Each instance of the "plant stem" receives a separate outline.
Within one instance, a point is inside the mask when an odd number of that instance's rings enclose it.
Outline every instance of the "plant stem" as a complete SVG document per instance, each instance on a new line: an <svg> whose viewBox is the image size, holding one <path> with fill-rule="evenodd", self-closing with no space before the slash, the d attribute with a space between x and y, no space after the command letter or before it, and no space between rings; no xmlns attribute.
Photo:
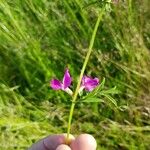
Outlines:
<svg viewBox="0 0 150 150"><path fill-rule="evenodd" d="M75 104L75 102L77 98L81 83L84 72L88 62L89 58L91 54L95 39L96 35L100 22L102 18L102 16L104 12L104 8L103 8L99 15L93 31L89 46L88 51L83 64L80 74L76 89L75 88L75 92L72 99L72 102L70 110L68 122L67 135L67 139L66 143L68 144L70 131L71 127L71 123L74 110Z"/></svg>

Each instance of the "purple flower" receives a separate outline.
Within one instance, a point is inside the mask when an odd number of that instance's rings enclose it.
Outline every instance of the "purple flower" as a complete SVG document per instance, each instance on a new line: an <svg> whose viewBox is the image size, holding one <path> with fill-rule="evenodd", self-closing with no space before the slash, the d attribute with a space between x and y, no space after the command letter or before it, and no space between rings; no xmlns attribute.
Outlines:
<svg viewBox="0 0 150 150"><path fill-rule="evenodd" d="M96 88L99 84L99 79L98 78L94 78L94 79L90 77L86 76L83 76L81 85L80 90L81 92L84 88L86 91L91 91Z"/></svg>
<svg viewBox="0 0 150 150"><path fill-rule="evenodd" d="M69 85L70 86L72 81L68 68L65 70L65 73L62 81L60 81L56 79L52 79L50 83L51 88L55 90L62 90L66 92L71 95L72 95L72 91L69 89Z"/></svg>

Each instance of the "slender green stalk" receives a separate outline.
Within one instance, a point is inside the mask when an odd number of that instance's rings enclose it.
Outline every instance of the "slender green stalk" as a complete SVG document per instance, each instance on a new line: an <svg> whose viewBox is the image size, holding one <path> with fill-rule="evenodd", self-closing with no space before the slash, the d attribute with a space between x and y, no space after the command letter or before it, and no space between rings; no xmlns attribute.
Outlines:
<svg viewBox="0 0 150 150"><path fill-rule="evenodd" d="M77 98L78 94L82 79L84 72L90 56L91 54L95 39L98 28L99 25L102 18L102 16L104 12L104 8L103 8L99 15L93 31L89 46L87 54L84 61L83 66L81 70L81 71L77 85L76 90L75 88L75 92L72 99L72 103L71 105L69 117L68 121L67 136L67 144L69 140L69 136L71 127L71 123L74 110L75 104L75 102Z"/></svg>

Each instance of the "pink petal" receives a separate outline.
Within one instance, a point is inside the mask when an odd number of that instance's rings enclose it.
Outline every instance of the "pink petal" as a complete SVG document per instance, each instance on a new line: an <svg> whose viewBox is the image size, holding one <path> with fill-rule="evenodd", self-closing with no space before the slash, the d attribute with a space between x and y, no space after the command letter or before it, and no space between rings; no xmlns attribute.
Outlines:
<svg viewBox="0 0 150 150"><path fill-rule="evenodd" d="M52 79L50 83L51 88L55 90L59 90L62 89L62 85L60 81L56 79Z"/></svg>
<svg viewBox="0 0 150 150"><path fill-rule="evenodd" d="M90 91L91 91L97 87L99 83L99 79L98 78L94 78L94 79L90 77L86 76L84 76L82 80L82 86L84 86L85 90Z"/></svg>
<svg viewBox="0 0 150 150"><path fill-rule="evenodd" d="M65 89L71 85L71 82L72 80L68 69L66 69L63 79L63 88Z"/></svg>
<svg viewBox="0 0 150 150"><path fill-rule="evenodd" d="M83 76L82 80L82 84L85 85L86 83L91 81L92 79L92 78L87 76Z"/></svg>

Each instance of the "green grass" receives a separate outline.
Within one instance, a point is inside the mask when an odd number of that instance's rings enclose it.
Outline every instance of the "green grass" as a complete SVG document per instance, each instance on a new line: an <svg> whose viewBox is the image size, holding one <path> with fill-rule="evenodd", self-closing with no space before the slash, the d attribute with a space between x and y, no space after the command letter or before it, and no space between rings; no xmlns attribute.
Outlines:
<svg viewBox="0 0 150 150"><path fill-rule="evenodd" d="M77 0L52 1L44 0L16 0L12 1L8 0L0 0L0 150L15 150L13 149L23 150L37 140L50 134L66 132L70 104L71 104L69 96L65 93L60 91L56 92L49 88L49 80L54 77L62 78L65 67L69 66L71 74L74 78L74 84L72 88L74 89L86 54L90 39L97 17L100 6L100 3L88 4L94 2L91 0L87 1ZM98 150L114 150L118 149L129 150L148 150L150 138L150 66L150 33L149 35L150 21L149 0L141 1L129 0L124 2L120 1L119 5L112 5L112 12L105 12L96 37L92 55L86 69L86 74L99 77L101 80L104 76L106 80L105 88L111 88L116 85L120 93L113 96L117 101L118 105L122 108L120 111L107 102L98 104L77 104L74 115L72 125L72 134L89 133L95 137L98 143Z"/></svg>

